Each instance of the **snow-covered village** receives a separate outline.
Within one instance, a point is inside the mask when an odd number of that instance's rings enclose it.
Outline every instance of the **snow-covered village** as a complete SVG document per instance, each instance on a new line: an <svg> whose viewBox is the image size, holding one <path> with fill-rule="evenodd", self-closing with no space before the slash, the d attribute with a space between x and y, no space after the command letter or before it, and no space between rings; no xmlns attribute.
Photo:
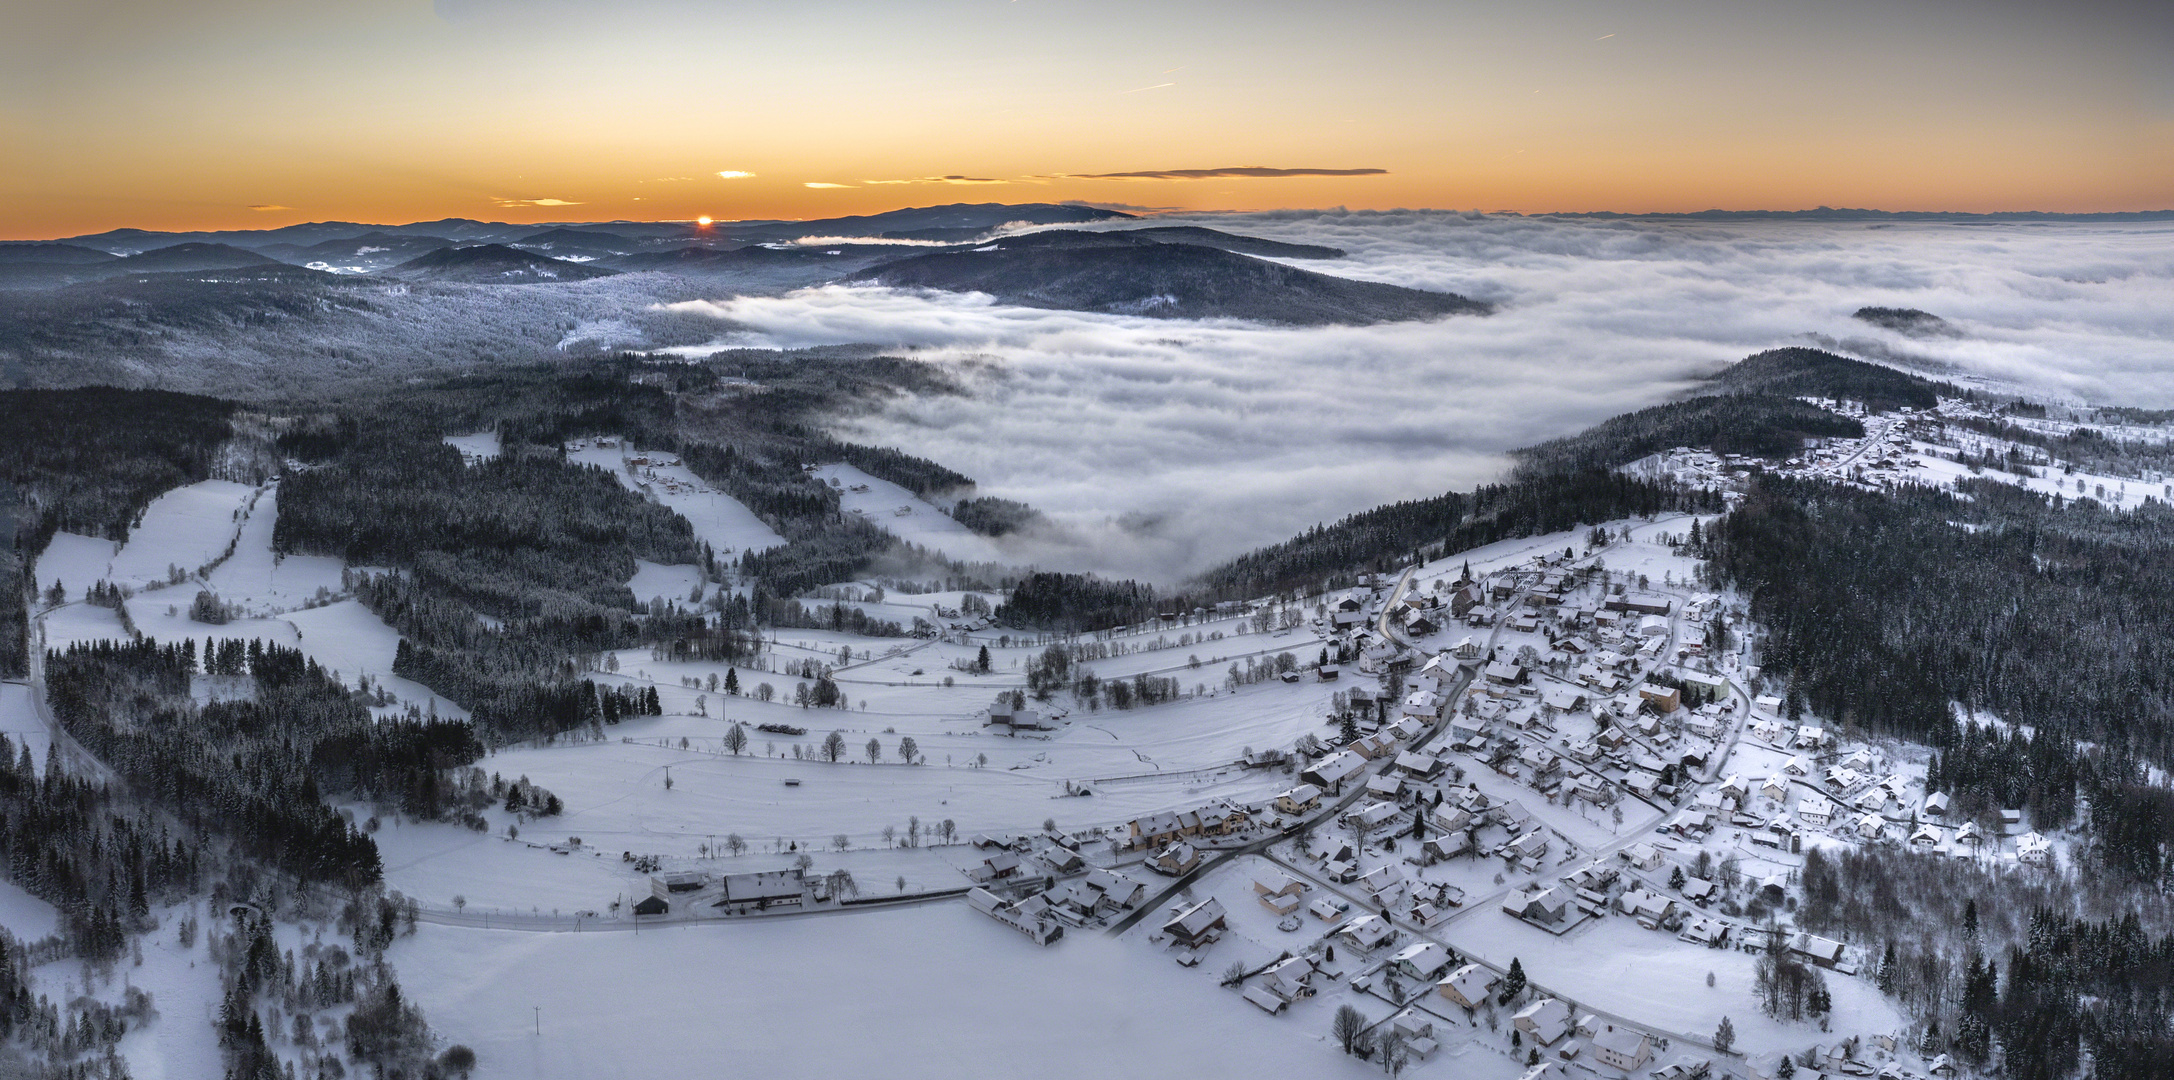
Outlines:
<svg viewBox="0 0 2174 1080"><path fill-rule="evenodd" d="M1083 1068L1266 1068L1541 1079L1987 1076L1988 1057L1927 1004L1927 957L1865 930L1849 893L1877 866L2055 897L2086 882L2103 861L2077 817L1961 789L1964 756L2013 736L1999 709L1953 705L1960 743L1931 746L1830 713L1771 663L1772 631L1715 563L1730 520L1767 478L1824 479L1870 493L1983 476L2050 495L2129 490L2152 506L2159 475L2096 471L1953 425L1999 417L1959 399L1869 416L1857 401L1803 401L1867 429L1780 460L1681 448L1624 462L1617 476L1682 492L1688 506L1459 546L1440 541L1306 587L1207 602L1133 603L1125 623L1058 629L1021 617L1037 578L1008 590L879 572L773 597L747 568L791 541L679 455L613 433L566 440L550 456L686 523L698 563L633 562L634 618L681 628L648 644L569 653L564 669L586 703L545 733L496 737L444 780L442 809L352 793L328 803L382 866L384 937L369 943L305 884L145 905L131 959L114 966L55 959L29 974L36 994L127 1014L136 998L217 1000L237 942L258 934L339 979L316 955L378 954L357 990L273 1012L262 1045L296 1075L337 1076L373 981L397 986L464 1050L545 1076L582 1076L635 1057L700 1069L625 1013L704 1024L704 984L728 970L769 989L737 1003L731 1026L764 1031L832 1001L941 985L951 1006L909 1015L1000 1057L1085 1028L1134 1032L1073 1050ZM411 571L292 551L283 511L325 468L290 457L249 480L204 479L157 495L117 541L59 530L34 562L30 677L0 698L23 783L65 772L126 783L108 728L71 732L54 683L125 641L177 659L197 707L260 700L279 656L311 666L378 724L479 725L386 615ZM801 470L844 514L957 568L1004 558L1004 541L961 526L962 509L848 463ZM163 1010L110 1045L135 1073L191 1061L215 1071L223 1037ZM3 915L30 955L63 956L64 911L15 884ZM505 467L500 433L441 437L469 476ZM825 1058L875 1070L891 1055L880 1037ZM744 1060L789 1069L799 1047L747 1047ZM626 1007L589 1005L606 982Z"/></svg>

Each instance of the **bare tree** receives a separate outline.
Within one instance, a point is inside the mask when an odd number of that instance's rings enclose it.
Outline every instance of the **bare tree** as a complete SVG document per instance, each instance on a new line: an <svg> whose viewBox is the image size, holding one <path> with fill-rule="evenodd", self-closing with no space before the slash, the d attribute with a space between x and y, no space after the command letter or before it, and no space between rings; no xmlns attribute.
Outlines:
<svg viewBox="0 0 2174 1080"><path fill-rule="evenodd" d="M733 833L727 836L724 843L729 853L736 856L744 852L747 848L747 843L739 834Z"/></svg>
<svg viewBox="0 0 2174 1080"><path fill-rule="evenodd" d="M836 763L844 757L846 750L846 743L841 731L832 731L825 739L822 745L822 752L825 759L832 763Z"/></svg>
<svg viewBox="0 0 2174 1080"><path fill-rule="evenodd" d="M841 852L847 851L850 845L850 840L847 834L839 833L832 836L832 845L835 850Z"/></svg>
<svg viewBox="0 0 2174 1080"><path fill-rule="evenodd" d="M872 737L865 746L865 751L868 759L871 764L879 762L882 754L882 748L879 741Z"/></svg>
<svg viewBox="0 0 2174 1080"><path fill-rule="evenodd" d="M723 746L737 757L745 749L748 743L748 737L741 723L734 722L722 738Z"/></svg>
<svg viewBox="0 0 2174 1080"><path fill-rule="evenodd" d="M919 753L917 742L912 736L905 736L900 741L897 752L900 759L909 764L913 763Z"/></svg>
<svg viewBox="0 0 2174 1080"><path fill-rule="evenodd" d="M1332 1019L1332 1035L1347 1055L1356 1054L1367 1045L1366 1018L1357 1008L1347 1004L1338 1007Z"/></svg>

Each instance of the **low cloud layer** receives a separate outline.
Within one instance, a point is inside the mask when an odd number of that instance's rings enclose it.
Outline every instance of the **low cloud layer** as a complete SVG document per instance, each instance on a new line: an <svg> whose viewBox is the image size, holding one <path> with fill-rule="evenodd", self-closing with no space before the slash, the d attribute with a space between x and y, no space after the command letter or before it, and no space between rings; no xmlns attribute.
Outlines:
<svg viewBox="0 0 2174 1080"><path fill-rule="evenodd" d="M1504 452L1663 400L1748 353L1780 345L1821 343L1918 359L1961 381L2022 388L2058 399L2174 408L2174 226L1956 226L1714 225L1398 212L1172 216L1157 220L1347 249L1350 259L1293 265L1497 301L1500 314L1385 326L1281 329L1226 322L1180 322L1004 307L983 298L835 287L679 306L727 321L726 343L785 347L872 341L954 369L972 396L908 399L853 423L852 435L925 455L977 477L984 492L1025 500L1051 513L1066 533L1020 550L1045 565L1172 581L1247 549L1384 502L1471 487L1501 474ZM1963 337L1930 341L1901 338L1849 317L1863 304L1923 308L1957 324Z"/></svg>

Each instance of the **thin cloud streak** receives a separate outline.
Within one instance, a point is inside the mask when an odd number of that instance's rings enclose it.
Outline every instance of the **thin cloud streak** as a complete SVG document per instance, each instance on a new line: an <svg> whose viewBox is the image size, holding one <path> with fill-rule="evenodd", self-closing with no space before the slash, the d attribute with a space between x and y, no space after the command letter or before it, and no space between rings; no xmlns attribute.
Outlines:
<svg viewBox="0 0 2174 1080"><path fill-rule="evenodd" d="M1201 169L1154 170L1092 174L1056 174L1051 178L1062 179L1132 180L1187 180L1237 178L1334 177L1386 175L1389 170L1378 168L1332 169L1310 168L1279 168L1250 166Z"/></svg>

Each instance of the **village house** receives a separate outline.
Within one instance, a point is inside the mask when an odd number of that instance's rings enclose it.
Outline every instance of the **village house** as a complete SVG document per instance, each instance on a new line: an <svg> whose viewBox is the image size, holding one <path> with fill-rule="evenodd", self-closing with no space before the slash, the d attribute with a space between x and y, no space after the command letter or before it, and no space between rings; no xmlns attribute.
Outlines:
<svg viewBox="0 0 2174 1080"><path fill-rule="evenodd" d="M1677 688L1650 683L1640 684L1638 692L1641 700L1650 704L1660 713L1672 713L1680 707L1681 693Z"/></svg>
<svg viewBox="0 0 2174 1080"><path fill-rule="evenodd" d="M1341 820L1346 825L1362 834L1369 833L1395 821L1401 816L1402 808L1393 803L1375 802L1344 815Z"/></svg>
<svg viewBox="0 0 2174 1080"><path fill-rule="evenodd" d="M1279 871L1269 870L1257 877L1253 882L1254 891L1264 905L1277 915L1289 915L1300 907L1307 887L1301 882Z"/></svg>
<svg viewBox="0 0 2174 1080"><path fill-rule="evenodd" d="M1591 1046L1596 1060L1607 1066L1627 1072L1642 1068L1650 1058L1650 1040L1646 1033L1605 1023L1591 1038Z"/></svg>
<svg viewBox="0 0 2174 1080"><path fill-rule="evenodd" d="M1038 944L1046 945L1063 937L1064 927L1060 922L1046 916L1052 904L1040 895L1021 901L1006 901L985 888L975 887L967 895L969 906L999 922L1023 933Z"/></svg>
<svg viewBox="0 0 2174 1080"><path fill-rule="evenodd" d="M1316 972L1316 965L1311 959L1301 956L1291 956L1278 961L1262 971L1241 992L1241 996L1273 1015L1294 1002L1315 995L1312 979Z"/></svg>
<svg viewBox="0 0 2174 1080"><path fill-rule="evenodd" d="M1365 786L1365 791L1370 797L1381 800L1397 801L1401 798L1404 786L1403 778L1393 773L1385 771L1369 778Z"/></svg>
<svg viewBox="0 0 2174 1080"><path fill-rule="evenodd" d="M1499 978L1490 970L1475 962L1457 969L1438 983L1438 991L1442 997L1466 1009L1477 1009L1499 983Z"/></svg>
<svg viewBox="0 0 2174 1080"><path fill-rule="evenodd" d="M1835 968L1841 959L1844 951L1843 943L1808 933L1797 933L1788 944L1791 952L1823 968Z"/></svg>
<svg viewBox="0 0 2174 1080"><path fill-rule="evenodd" d="M1275 797L1273 805L1278 812L1287 815L1297 815L1311 812L1319 807L1322 792L1320 788L1310 783L1305 783L1281 793Z"/></svg>
<svg viewBox="0 0 2174 1080"><path fill-rule="evenodd" d="M1380 947L1396 935L1394 928L1380 916L1371 914L1352 919L1336 935L1362 951L1370 951Z"/></svg>
<svg viewBox="0 0 2174 1080"><path fill-rule="evenodd" d="M1359 883L1369 894L1379 898L1403 886L1404 879L1396 863L1385 863L1360 876Z"/></svg>
<svg viewBox="0 0 2174 1080"><path fill-rule="evenodd" d="M1180 876L1189 873L1199 865L1204 855L1189 843L1180 841L1165 848L1150 859L1148 864L1150 869L1168 876Z"/></svg>
<svg viewBox="0 0 2174 1080"><path fill-rule="evenodd" d="M1923 813L1928 816L1943 817L1947 814L1951 798L1945 793L1931 793L1926 796L1923 805Z"/></svg>
<svg viewBox="0 0 2174 1080"><path fill-rule="evenodd" d="M1558 885L1543 886L1535 883L1509 895L1501 906L1504 912L1551 930L1561 924L1568 918L1571 901L1570 891Z"/></svg>
<svg viewBox="0 0 2174 1080"><path fill-rule="evenodd" d="M1181 907L1161 926L1161 932L1183 948L1196 948L1214 941L1227 929L1226 912L1218 900L1211 898Z"/></svg>
<svg viewBox="0 0 2174 1080"><path fill-rule="evenodd" d="M1615 901L1619 911L1634 918L1643 929L1654 930L1675 911L1674 901L1638 887L1632 887L1617 897Z"/></svg>
<svg viewBox="0 0 2174 1080"><path fill-rule="evenodd" d="M1513 686L1523 684L1527 678L1527 671L1517 664L1503 661L1495 661L1486 665L1482 672L1489 683L1500 686Z"/></svg>
<svg viewBox="0 0 2174 1080"><path fill-rule="evenodd" d="M1418 779L1430 779L1442 770L1443 762L1433 755L1416 751L1405 751L1397 755L1395 762L1395 768Z"/></svg>
<svg viewBox="0 0 2174 1080"><path fill-rule="evenodd" d="M1807 796L1798 803L1797 812L1799 819L1810 825L1825 826L1831 821L1835 812L1835 807L1832 801L1816 793Z"/></svg>
<svg viewBox="0 0 2174 1080"><path fill-rule="evenodd" d="M2043 867L2050 865L2052 854L2052 842L2041 834L2034 831L2025 833L2017 839L2017 856L2019 861L2025 865Z"/></svg>
<svg viewBox="0 0 2174 1080"><path fill-rule="evenodd" d="M1434 982L1443 978L1452 966L1454 958L1445 947L1430 941L1413 942L1392 956L1388 966L1405 977L1426 982Z"/></svg>
<svg viewBox="0 0 2174 1080"><path fill-rule="evenodd" d="M1422 857L1425 865L1443 861L1474 851L1474 844L1470 834L1467 830L1432 834L1422 843Z"/></svg>
<svg viewBox="0 0 2174 1080"><path fill-rule="evenodd" d="M1176 840L1197 835L1200 830L1199 816L1193 812L1175 813L1166 812L1149 815L1131 821L1128 825L1128 847L1152 847L1166 845Z"/></svg>
<svg viewBox="0 0 2174 1080"><path fill-rule="evenodd" d="M1532 1002L1513 1014L1512 1023L1514 1028L1523 1034L1527 1041L1543 1047L1552 1045L1564 1037L1571 1029L1572 1015L1570 1007L1557 998L1545 997Z"/></svg>

